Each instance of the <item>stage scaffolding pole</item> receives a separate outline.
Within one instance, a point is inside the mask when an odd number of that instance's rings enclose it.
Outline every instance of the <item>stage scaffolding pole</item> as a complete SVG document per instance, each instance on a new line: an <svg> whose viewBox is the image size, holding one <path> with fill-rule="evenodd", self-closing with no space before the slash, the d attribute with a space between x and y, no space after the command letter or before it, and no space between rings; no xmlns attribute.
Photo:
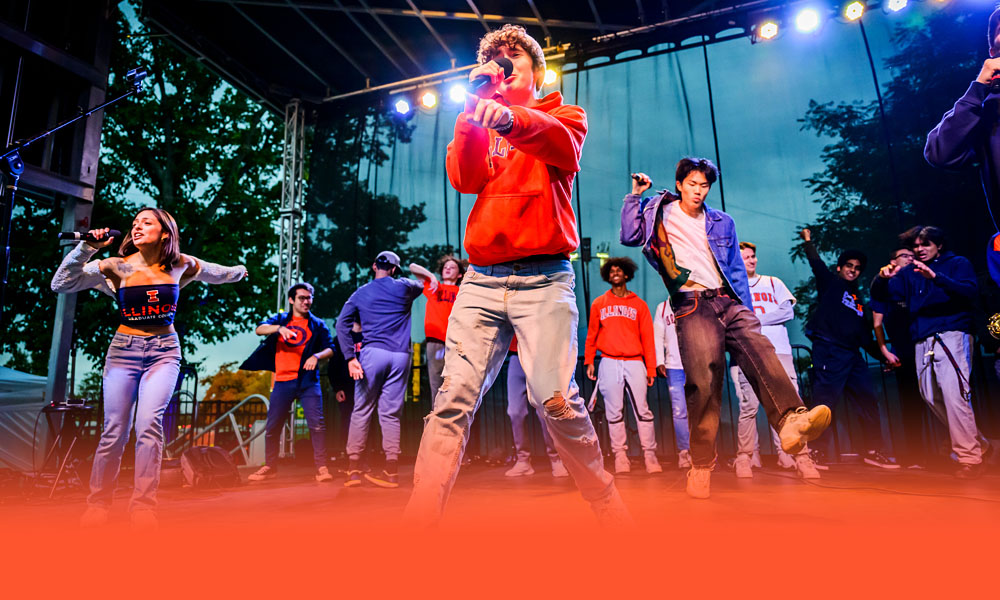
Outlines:
<svg viewBox="0 0 1000 600"><path fill-rule="evenodd" d="M302 205L303 191L303 183L305 111L299 99L293 99L285 107L284 137L282 159L282 182L281 201L279 213L279 266L276 306L279 311L287 309L286 292L291 285L301 280L301 267L300 262L302 229L304 214Z"/></svg>

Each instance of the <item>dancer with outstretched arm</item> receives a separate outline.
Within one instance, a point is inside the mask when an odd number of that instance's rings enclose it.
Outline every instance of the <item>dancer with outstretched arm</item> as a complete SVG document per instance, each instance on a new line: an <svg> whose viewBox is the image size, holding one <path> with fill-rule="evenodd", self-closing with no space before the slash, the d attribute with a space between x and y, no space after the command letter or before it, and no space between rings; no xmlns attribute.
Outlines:
<svg viewBox="0 0 1000 600"><path fill-rule="evenodd" d="M131 521L134 528L151 529L157 526L155 511L163 450L163 415L175 387L180 368L181 352L179 339L173 324L177 309L180 289L192 281L219 284L241 281L247 274L245 266L224 267L180 253L178 225L167 211L157 208L143 208L137 213L116 257L90 261L95 253L113 242L108 229L91 230L94 242L82 242L64 258L51 283L52 290L64 294L93 288L117 299L120 323L108 349L103 375L104 426L92 468L88 507L81 519L82 526L99 526L107 522L124 452L134 417L136 438L134 491L130 503Z"/></svg>

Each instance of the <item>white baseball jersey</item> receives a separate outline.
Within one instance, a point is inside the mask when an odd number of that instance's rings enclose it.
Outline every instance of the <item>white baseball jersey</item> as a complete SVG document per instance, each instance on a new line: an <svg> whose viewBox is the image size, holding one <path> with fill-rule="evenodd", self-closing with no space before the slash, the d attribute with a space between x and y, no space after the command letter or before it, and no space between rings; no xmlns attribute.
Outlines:
<svg viewBox="0 0 1000 600"><path fill-rule="evenodd" d="M762 323L762 332L771 342L774 346L777 354L786 354L791 355L792 351L787 331L783 323L790 320L795 316L792 308L797 301L785 285L778 277L759 275L749 281L754 311Z"/></svg>
<svg viewBox="0 0 1000 600"><path fill-rule="evenodd" d="M669 301L663 301L657 307L653 318L655 347L657 366L665 365L667 369L683 369L679 351L677 338L675 316Z"/></svg>

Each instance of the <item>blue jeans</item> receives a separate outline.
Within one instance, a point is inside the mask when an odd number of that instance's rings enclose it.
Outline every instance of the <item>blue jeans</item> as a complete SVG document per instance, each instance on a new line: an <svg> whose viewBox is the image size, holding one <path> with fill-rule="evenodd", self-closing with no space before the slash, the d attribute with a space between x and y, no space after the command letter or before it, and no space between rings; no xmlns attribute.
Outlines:
<svg viewBox="0 0 1000 600"><path fill-rule="evenodd" d="M676 446L678 451L690 450L690 437L685 392L684 394L685 374L683 369L667 369L667 378L672 410L672 415Z"/></svg>
<svg viewBox="0 0 1000 600"><path fill-rule="evenodd" d="M104 428L95 455L90 482L89 504L110 507L119 474L122 456L131 430L134 416L136 437L134 489L129 510L155 508L156 494L159 482L163 449L163 415L177 383L181 354L178 336L174 333L155 336L136 336L116 333L108 349L103 376Z"/></svg>
<svg viewBox="0 0 1000 600"><path fill-rule="evenodd" d="M279 455L281 431L289 415L292 405L297 397L302 407L310 432L310 438L313 448L315 468L326 466L327 460L325 433L326 432L322 407L322 393L319 381L298 379L294 380L276 382L270 395L265 432L265 464L273 468L277 466L277 460Z"/></svg>
<svg viewBox="0 0 1000 600"><path fill-rule="evenodd" d="M529 402L543 415L557 451L585 499L591 502L601 501L615 493L613 477L605 471L598 439L575 382L578 312L574 289L575 277L567 260L551 260L534 262L506 263L485 267L473 265L464 276L449 320L443 381L431 414L427 417L415 468L413 493L407 507L406 518L426 525L440 519L457 476L475 411L500 370L514 334L518 339L519 357L526 376Z"/></svg>
<svg viewBox="0 0 1000 600"><path fill-rule="evenodd" d="M372 415L377 404L384 452L387 461L397 461L400 453L400 420L402 415L411 356L410 352L395 352L371 346L363 347L358 358L365 375L355 383L355 402L352 414L346 450L350 459L358 460L365 449Z"/></svg>
<svg viewBox="0 0 1000 600"><path fill-rule="evenodd" d="M529 413L529 404L526 377L520 362L519 355L515 353L510 356L507 375L507 391L508 401L507 412L511 422L513 439L518 461L528 461L531 456L531 443L527 428L527 420ZM558 455L554 448L550 433L539 411L536 415L539 421L547 454L551 460L558 460Z"/></svg>

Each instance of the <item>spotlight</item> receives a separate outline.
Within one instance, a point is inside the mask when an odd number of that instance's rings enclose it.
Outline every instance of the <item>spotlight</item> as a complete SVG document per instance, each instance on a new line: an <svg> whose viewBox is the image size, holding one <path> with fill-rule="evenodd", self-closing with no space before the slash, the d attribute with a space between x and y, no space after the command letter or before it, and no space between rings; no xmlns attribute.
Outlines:
<svg viewBox="0 0 1000 600"><path fill-rule="evenodd" d="M429 109L434 107L437 103L438 99L436 94L430 91L426 91L421 97L421 102L422 106Z"/></svg>
<svg viewBox="0 0 1000 600"><path fill-rule="evenodd" d="M544 85L551 85L557 81L558 74L555 70L551 69L546 69L543 82Z"/></svg>
<svg viewBox="0 0 1000 600"><path fill-rule="evenodd" d="M844 10L844 15L848 20L855 21L861 18L865 10L865 5L859 1L854 1L847 5Z"/></svg>
<svg viewBox="0 0 1000 600"><path fill-rule="evenodd" d="M777 36L779 28L777 22L769 20L759 26L759 37L764 40L770 40Z"/></svg>
<svg viewBox="0 0 1000 600"><path fill-rule="evenodd" d="M814 8L806 8L797 13L795 20L796 28L801 32L806 33L810 33L814 31L819 27L820 21L819 13Z"/></svg>
<svg viewBox="0 0 1000 600"><path fill-rule="evenodd" d="M908 0L889 0L886 4L887 9L891 12L897 12L905 8L908 4Z"/></svg>
<svg viewBox="0 0 1000 600"><path fill-rule="evenodd" d="M455 84L450 88L449 93L449 97L450 101L457 104L465 102L466 94L466 88L461 84Z"/></svg>
<svg viewBox="0 0 1000 600"><path fill-rule="evenodd" d="M411 108L409 102L405 99L400 99L395 102L394 107L397 113L404 116L410 112Z"/></svg>

